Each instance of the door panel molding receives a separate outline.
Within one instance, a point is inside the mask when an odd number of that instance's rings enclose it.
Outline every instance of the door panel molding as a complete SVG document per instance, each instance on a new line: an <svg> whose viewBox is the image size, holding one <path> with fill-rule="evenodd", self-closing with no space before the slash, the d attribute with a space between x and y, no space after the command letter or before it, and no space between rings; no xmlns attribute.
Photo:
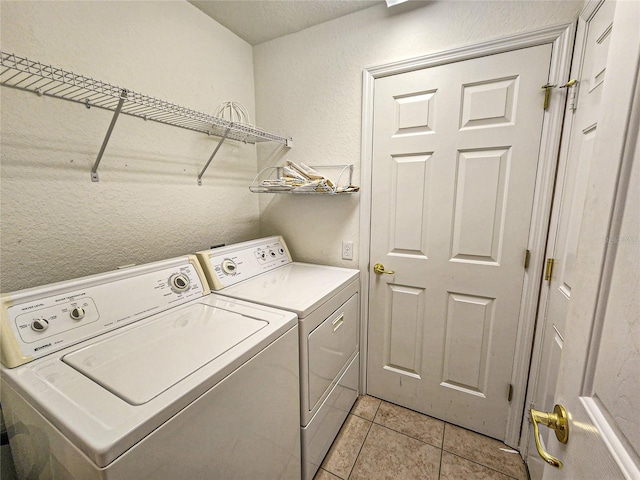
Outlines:
<svg viewBox="0 0 640 480"><path fill-rule="evenodd" d="M575 24L565 24L528 33L505 37L478 44L383 65L366 68L363 72L361 167L360 236L361 306L362 317L361 326L361 350L364 360L368 356L367 341L369 302L370 261L372 178L374 85L377 78L539 45L552 44L549 84L562 84L568 81L575 28ZM523 417L526 386L534 328L535 312L538 299L538 288L543 271L544 248L546 240L556 163L559 146L566 90L555 91L549 109L545 112L534 201L528 247L531 252L530 266L525 276L512 380L514 388L510 410L508 414L505 443L513 447L518 447L521 421ZM361 365L361 391L366 393L366 360Z"/></svg>
<svg viewBox="0 0 640 480"><path fill-rule="evenodd" d="M448 292L448 298L442 379L441 386L453 388L465 393L486 398L486 389L489 361L488 356L491 337L491 325L494 319L494 309L495 299L460 293ZM459 339L462 335L465 341L457 346L452 345L451 339L455 338Z"/></svg>
<svg viewBox="0 0 640 480"><path fill-rule="evenodd" d="M425 293L423 289L392 284L388 284L388 290L390 298L390 308L397 311L398 315L388 315L389 321L386 327L384 352L385 364L383 368L395 371L404 375L419 379L421 378L422 353L422 344L418 341L422 336L424 325L419 321L424 311ZM392 320L400 318L402 322Z"/></svg>
<svg viewBox="0 0 640 480"><path fill-rule="evenodd" d="M509 125L514 125L516 106L514 100L517 96L518 78L514 77L505 78L464 85L462 95L462 113L460 130L468 129Z"/></svg>
<svg viewBox="0 0 640 480"><path fill-rule="evenodd" d="M450 261L465 263L474 263L499 266L500 262L504 229L504 211L507 200L507 191L509 164L511 160L511 148L491 148L487 149L461 150L458 154L455 184L454 214L452 227Z"/></svg>
<svg viewBox="0 0 640 480"><path fill-rule="evenodd" d="M425 155L392 155L392 172L391 191L392 204L390 210L390 224L391 252L404 254L427 259L426 244L423 233L423 225L426 225L428 212L431 207L425 200L430 180L432 154Z"/></svg>

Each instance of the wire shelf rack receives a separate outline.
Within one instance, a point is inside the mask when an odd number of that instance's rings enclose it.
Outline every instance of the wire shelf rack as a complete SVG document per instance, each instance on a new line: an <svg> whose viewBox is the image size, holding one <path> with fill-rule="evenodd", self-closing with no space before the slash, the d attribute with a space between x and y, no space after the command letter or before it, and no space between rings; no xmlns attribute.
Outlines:
<svg viewBox="0 0 640 480"><path fill-rule="evenodd" d="M279 166L272 166L264 168L257 174L249 188L251 192L256 193L294 194L315 195L325 195L348 194L357 193L360 189L352 185L354 165L350 164L333 165L312 166L313 169L323 174L327 178L331 177L331 186L324 183L317 184L313 183L298 186L282 185L278 184L277 180L284 176L283 167Z"/></svg>
<svg viewBox="0 0 640 480"><path fill-rule="evenodd" d="M294 146L292 139L267 132L252 125L229 121L224 119L139 93L114 85L10 53L0 51L0 85L32 92L82 104L89 108L94 107L114 111L114 116L96 163L99 163L118 115L121 113L144 119L220 137L222 137L213 155L197 179L201 185L201 177L223 141L227 139L253 144L260 142L275 142L290 147ZM98 181L97 164L92 171L92 180Z"/></svg>

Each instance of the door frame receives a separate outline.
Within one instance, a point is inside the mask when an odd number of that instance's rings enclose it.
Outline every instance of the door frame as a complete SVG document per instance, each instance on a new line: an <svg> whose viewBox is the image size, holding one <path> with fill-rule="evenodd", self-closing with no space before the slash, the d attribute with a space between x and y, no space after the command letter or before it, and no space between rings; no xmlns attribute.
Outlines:
<svg viewBox="0 0 640 480"><path fill-rule="evenodd" d="M359 262L361 289L361 377L360 392L367 393L367 375L370 260L373 140L373 112L375 80L383 77L475 58L546 44L552 44L549 83L560 85L568 81L576 26L575 22L516 35L508 36L469 46L419 57L366 68L363 73L361 176ZM511 381L513 386L512 407L508 413L505 443L516 448L519 442L534 333L539 289L543 271L545 250L558 153L559 151L566 96L566 89L553 89L553 100L544 114L541 144L528 245L531 255L530 265L525 274L518 326L514 364Z"/></svg>

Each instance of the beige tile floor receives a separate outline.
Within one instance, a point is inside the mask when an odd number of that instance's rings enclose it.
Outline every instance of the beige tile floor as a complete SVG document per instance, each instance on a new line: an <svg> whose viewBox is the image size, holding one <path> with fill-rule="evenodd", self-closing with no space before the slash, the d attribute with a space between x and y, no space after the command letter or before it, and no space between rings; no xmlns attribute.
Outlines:
<svg viewBox="0 0 640 480"><path fill-rule="evenodd" d="M498 441L370 396L361 396L352 409L316 475L314 480L375 480L380 479L461 480L528 480L526 468L519 454Z"/></svg>

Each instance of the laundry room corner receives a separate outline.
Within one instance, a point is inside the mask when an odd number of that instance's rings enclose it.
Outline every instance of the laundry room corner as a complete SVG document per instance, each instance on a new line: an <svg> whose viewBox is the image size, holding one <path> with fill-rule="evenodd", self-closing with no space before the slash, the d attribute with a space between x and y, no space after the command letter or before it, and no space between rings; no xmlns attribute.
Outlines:
<svg viewBox="0 0 640 480"><path fill-rule="evenodd" d="M202 187L196 180L217 145L220 138L121 114L117 119L97 170L99 181L92 181L91 172L115 114L107 110L4 86L0 91L2 104L1 218L2 228L0 259L2 267L1 291L6 292L114 269L123 265L138 264L196 251L220 242L230 243L258 236L258 199L247 188L257 169L256 146L235 141L225 142L202 178ZM44 2L2 2L2 51L83 77L211 115L222 102L233 100L245 106L252 120L255 116L252 46L186 2Z"/></svg>
<svg viewBox="0 0 640 480"><path fill-rule="evenodd" d="M295 148L289 152L275 150L269 146L258 148L258 168L282 163L284 158L311 165L354 164L354 182L361 187L360 193L342 198L303 198L286 195L260 195L260 230L262 235L280 234L287 238L296 258L305 261L355 268L367 262L358 256L364 251L362 225L369 225L369 218L360 219L360 210L366 217L369 198L377 193L370 190L362 163L362 75L366 68L429 54L556 25L573 22L583 5L582 1L464 2L413 2L388 9L383 3L292 34L256 45L254 51L257 121L263 127L285 131L295 139ZM341 254L342 241L354 241L354 260L344 260Z"/></svg>

